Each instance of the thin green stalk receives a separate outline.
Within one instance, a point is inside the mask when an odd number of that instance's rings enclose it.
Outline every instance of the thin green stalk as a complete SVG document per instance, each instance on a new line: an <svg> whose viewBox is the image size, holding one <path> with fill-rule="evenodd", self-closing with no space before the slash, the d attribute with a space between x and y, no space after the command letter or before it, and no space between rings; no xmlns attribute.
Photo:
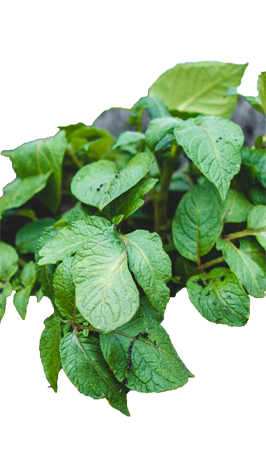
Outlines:
<svg viewBox="0 0 266 472"><path fill-rule="evenodd" d="M258 233L265 231L265 230L263 227L262 229L254 230L248 230L240 231L238 232L225 235L222 235L221 238L229 241L230 240L244 237L257 234Z"/></svg>
<svg viewBox="0 0 266 472"><path fill-rule="evenodd" d="M83 166L82 164L78 159L75 153L74 153L68 148L67 147L67 152L77 166L77 167L82 168Z"/></svg>
<svg viewBox="0 0 266 472"><path fill-rule="evenodd" d="M177 146L176 150L174 155L170 154L164 157L162 168L161 170L160 187L159 193L157 195L154 200L155 218L155 231L160 234L162 233L161 228L166 225L167 221L167 203L168 197L169 187L171 180L172 175L175 169L175 166L177 162L182 150L182 146Z"/></svg>

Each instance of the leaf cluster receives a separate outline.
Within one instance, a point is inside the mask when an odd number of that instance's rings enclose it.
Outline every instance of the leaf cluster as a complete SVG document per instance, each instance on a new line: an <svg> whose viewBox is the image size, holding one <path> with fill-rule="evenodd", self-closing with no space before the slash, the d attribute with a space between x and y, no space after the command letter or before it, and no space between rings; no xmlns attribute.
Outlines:
<svg viewBox="0 0 266 472"><path fill-rule="evenodd" d="M161 75L151 87L147 96L142 98L132 107L129 122L136 130L123 132L116 137L105 131L82 123L61 127L55 136L26 143L16 149L1 153L10 158L17 176L15 180L6 186L0 202L0 214L2 221L2 239L0 246L0 321L4 315L7 297L15 290L14 305L24 321L30 296L36 295L38 303L44 295L51 300L55 312L45 320L45 327L40 340L40 354L46 378L55 392L61 368L80 392L95 399L106 398L111 406L128 416L127 395L130 390L148 393L175 389L184 385L193 375L178 356L162 324L168 300L186 286L192 304L207 321L234 327L244 326L249 318L250 296L263 299L266 288L265 252L266 248L266 136L258 137L253 148L245 148L242 129L229 119L237 102L237 88L247 66L217 62L181 63ZM266 114L266 71L258 79L258 97L245 97L261 113ZM143 129L142 120L145 109L150 118L148 129Z"/></svg>

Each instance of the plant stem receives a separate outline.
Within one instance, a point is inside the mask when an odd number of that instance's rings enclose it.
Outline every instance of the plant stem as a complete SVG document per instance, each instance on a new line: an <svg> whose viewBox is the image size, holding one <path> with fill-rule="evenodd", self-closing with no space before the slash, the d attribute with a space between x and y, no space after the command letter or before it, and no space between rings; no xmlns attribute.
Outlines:
<svg viewBox="0 0 266 472"><path fill-rule="evenodd" d="M160 228L166 225L167 219L167 204L169 187L171 179L173 173L178 159L180 155L182 150L182 146L177 146L174 155L170 154L164 157L163 166L162 164L160 183L160 188L159 192L154 199L155 219L155 231L159 234L163 233Z"/></svg>
<svg viewBox="0 0 266 472"><path fill-rule="evenodd" d="M248 230L240 231L238 232L225 235L222 235L221 238L229 241L230 240L247 236L254 235L263 231L265 231L265 228L261 228L263 229L252 230Z"/></svg>
<svg viewBox="0 0 266 472"><path fill-rule="evenodd" d="M223 257L219 257L215 259L207 262L205 264L201 264L199 267L199 270L205 270L205 269L217 264L224 262L224 258Z"/></svg>
<svg viewBox="0 0 266 472"><path fill-rule="evenodd" d="M77 157L75 153L73 152L68 148L67 147L67 152L69 155L73 160L77 166L77 167L82 168L83 165L80 162Z"/></svg>
<svg viewBox="0 0 266 472"><path fill-rule="evenodd" d="M19 258L18 261L19 266L23 268L24 267L26 266L27 262L26 263L23 259Z"/></svg>

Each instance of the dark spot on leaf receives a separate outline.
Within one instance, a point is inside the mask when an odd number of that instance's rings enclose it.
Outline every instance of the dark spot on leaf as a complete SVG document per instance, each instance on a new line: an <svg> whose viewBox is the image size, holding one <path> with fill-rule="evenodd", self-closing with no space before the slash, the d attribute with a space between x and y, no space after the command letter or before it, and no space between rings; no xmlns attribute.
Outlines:
<svg viewBox="0 0 266 472"><path fill-rule="evenodd" d="M220 277L220 281L223 281L225 278L225 276L221 276L223 277Z"/></svg>
<svg viewBox="0 0 266 472"><path fill-rule="evenodd" d="M231 295L230 294L226 296L228 297L226 298L230 298L231 300Z"/></svg>
<svg viewBox="0 0 266 472"><path fill-rule="evenodd" d="M205 285L204 284L202 279L200 277L197 281L197 283L201 286Z"/></svg>
<svg viewBox="0 0 266 472"><path fill-rule="evenodd" d="M211 303L214 305L216 305L216 302L214 301Z"/></svg>
<svg viewBox="0 0 266 472"><path fill-rule="evenodd" d="M206 279L205 282L206 285L208 285L210 281L210 279Z"/></svg>
<svg viewBox="0 0 266 472"><path fill-rule="evenodd" d="M100 191L100 188L97 188L97 191Z"/></svg>
<svg viewBox="0 0 266 472"><path fill-rule="evenodd" d="M216 321L219 322L223 320L221 318L217 318Z"/></svg>
<svg viewBox="0 0 266 472"><path fill-rule="evenodd" d="M208 296L210 295L210 291L207 291L209 292L205 295Z"/></svg>
<svg viewBox="0 0 266 472"><path fill-rule="evenodd" d="M222 139L222 137L218 138L221 139Z"/></svg>
<svg viewBox="0 0 266 472"><path fill-rule="evenodd" d="M0 295L3 291L3 288L0 288Z"/></svg>
<svg viewBox="0 0 266 472"><path fill-rule="evenodd" d="M216 142L219 142L219 139L216 139Z"/></svg>
<svg viewBox="0 0 266 472"><path fill-rule="evenodd" d="M104 184L100 184L100 189L103 185Z"/></svg>

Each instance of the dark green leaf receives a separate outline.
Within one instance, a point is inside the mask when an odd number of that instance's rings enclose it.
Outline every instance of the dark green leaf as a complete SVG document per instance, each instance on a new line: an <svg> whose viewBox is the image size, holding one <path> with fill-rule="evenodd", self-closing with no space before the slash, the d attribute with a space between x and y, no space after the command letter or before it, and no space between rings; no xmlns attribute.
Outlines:
<svg viewBox="0 0 266 472"><path fill-rule="evenodd" d="M119 172L117 164L113 162L105 160L90 164L80 169L74 177L71 184L71 190L74 196L79 200L90 205L95 206L101 210L109 203L132 187L143 178L148 171L153 161L153 157L150 152L140 153L133 157L127 166Z"/></svg>
<svg viewBox="0 0 266 472"><path fill-rule="evenodd" d="M222 230L222 204L218 192L212 184L207 181L202 185L197 185L191 188L182 198L178 206L174 216L172 228L174 245L182 256L193 261L198 262L200 257L208 253L218 238Z"/></svg>
<svg viewBox="0 0 266 472"><path fill-rule="evenodd" d="M145 141L145 135L142 133L138 132L126 131L119 135L113 147L113 149L123 146L141 141Z"/></svg>
<svg viewBox="0 0 266 472"><path fill-rule="evenodd" d="M73 280L72 272L72 268L73 258L70 257L63 262L59 264L55 271L54 276L53 282L54 290L54 296L55 304L59 311L61 315L70 320L74 320L75 315L76 311L75 302L75 290Z"/></svg>
<svg viewBox="0 0 266 472"><path fill-rule="evenodd" d="M175 265L175 273L182 278L186 278L192 274L195 270L197 267L197 265L195 263L188 259L182 256L181 256L177 258Z"/></svg>
<svg viewBox="0 0 266 472"><path fill-rule="evenodd" d="M95 399L107 398L111 406L119 410L124 414L128 416L130 415L127 408L126 397L126 389L116 379L104 359L98 340L91 336L85 337L81 334L74 332L66 335L63 339L61 343L60 349L62 364L64 370L69 379L80 392Z"/></svg>
<svg viewBox="0 0 266 472"><path fill-rule="evenodd" d="M114 139L108 131L104 130L98 129L92 126L80 126L76 125L77 127L70 132L69 131L67 137L70 144L71 150L75 152L80 157L86 156L94 160L102 159L111 149L114 143Z"/></svg>
<svg viewBox="0 0 266 472"><path fill-rule="evenodd" d="M17 290L13 301L16 308L22 319L24 320L26 316L27 308L32 289L35 283L36 279L36 270L34 262L31 261L25 265L22 270L20 276L20 280L21 286Z"/></svg>
<svg viewBox="0 0 266 472"><path fill-rule="evenodd" d="M266 206L262 205L259 205L252 209L252 210L249 214L247 224L247 229L250 230L254 230L254 234L256 237L258 241L265 250L266 250Z"/></svg>
<svg viewBox="0 0 266 472"><path fill-rule="evenodd" d="M55 392L57 392L57 384L59 371L61 370L61 362L59 348L62 336L61 335L61 322L59 317L54 314L48 318L44 321L45 327L42 333L40 341L40 354L43 367L46 378L49 383Z"/></svg>
<svg viewBox="0 0 266 472"><path fill-rule="evenodd" d="M244 148L242 151L242 159L243 163L248 164L250 164L254 166L258 169L258 172L257 177L261 184L266 188L266 150L262 149L256 149Z"/></svg>
<svg viewBox="0 0 266 472"><path fill-rule="evenodd" d="M162 101L156 97L147 96L139 99L131 109L131 116L127 123L137 124L140 117L141 119L144 108L146 109L149 115L152 120L158 118L166 116L170 116L169 112Z"/></svg>
<svg viewBox="0 0 266 472"><path fill-rule="evenodd" d="M245 196L241 193L234 189L229 189L225 202L223 206L224 222L231 222L238 223L246 221L251 210L252 210L253 206Z"/></svg>
<svg viewBox="0 0 266 472"><path fill-rule="evenodd" d="M183 121L179 119L171 117L166 117L162 118L158 118L151 121L146 132L146 143L149 148L153 151L159 142L163 140L166 135L170 132L174 130L177 125Z"/></svg>
<svg viewBox="0 0 266 472"><path fill-rule="evenodd" d="M53 228L49 228L51 229L46 230L43 234L39 240L36 248L35 257L36 265L37 263L36 270L37 280L40 282L43 294L45 296L49 297L53 304L54 291L53 293L53 279L54 273L56 266L52 264L47 264L43 266L39 266L38 263L40 259L40 255L39 253L42 247L43 247L48 243L54 240L58 230Z"/></svg>
<svg viewBox="0 0 266 472"><path fill-rule="evenodd" d="M23 253L35 252L37 243L43 232L45 228L53 225L56 219L48 218L42 218L44 219L37 220L29 223L22 227L17 233L15 239L15 244L17 248L18 252Z"/></svg>
<svg viewBox="0 0 266 472"><path fill-rule="evenodd" d="M248 296L240 284L235 274L227 268L216 268L207 274L202 272L198 275L190 278L187 283L187 288L190 300L203 317L212 322L219 324L225 324L231 326L242 326L247 323L249 316L249 308L250 302Z"/></svg>

